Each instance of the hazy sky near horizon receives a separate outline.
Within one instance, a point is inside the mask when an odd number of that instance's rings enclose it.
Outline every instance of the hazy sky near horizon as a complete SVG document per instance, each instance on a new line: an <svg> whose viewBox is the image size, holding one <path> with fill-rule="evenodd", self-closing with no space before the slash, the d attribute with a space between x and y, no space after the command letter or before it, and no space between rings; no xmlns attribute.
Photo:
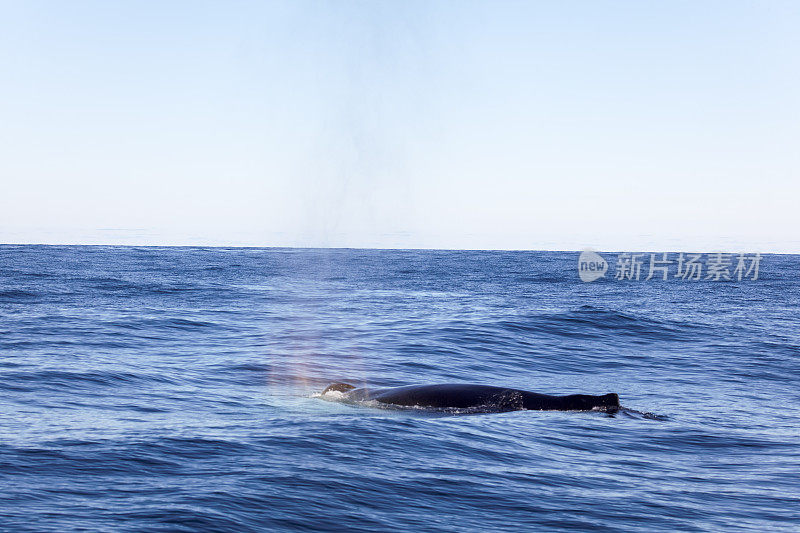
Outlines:
<svg viewBox="0 0 800 533"><path fill-rule="evenodd" d="M800 251L800 31L800 2L397 2L0 1L0 242L542 249Z"/></svg>

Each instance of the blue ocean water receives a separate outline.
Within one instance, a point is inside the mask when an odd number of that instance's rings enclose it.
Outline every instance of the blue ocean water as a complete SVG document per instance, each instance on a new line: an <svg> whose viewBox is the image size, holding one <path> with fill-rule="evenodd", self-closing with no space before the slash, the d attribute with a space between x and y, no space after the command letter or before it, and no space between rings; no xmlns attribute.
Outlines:
<svg viewBox="0 0 800 533"><path fill-rule="evenodd" d="M800 256L764 255L758 279L729 282L671 280L581 282L577 275L577 253L181 248L0 245L0 528L4 531L200 531L327 530L500 531L555 530L640 531L797 530L800 520ZM378 386L457 382L503 385L556 394L618 392L624 407L658 415L526 411L461 416L357 407L322 400L314 395L333 380Z"/></svg>

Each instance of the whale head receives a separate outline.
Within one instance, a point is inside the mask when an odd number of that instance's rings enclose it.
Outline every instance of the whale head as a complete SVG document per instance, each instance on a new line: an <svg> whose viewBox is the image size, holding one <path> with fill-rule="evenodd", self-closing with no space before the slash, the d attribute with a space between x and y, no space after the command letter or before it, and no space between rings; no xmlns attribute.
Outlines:
<svg viewBox="0 0 800 533"><path fill-rule="evenodd" d="M325 388L321 394L323 395L331 391L342 392L346 392L355 388L355 387L349 384L343 383L333 383Z"/></svg>

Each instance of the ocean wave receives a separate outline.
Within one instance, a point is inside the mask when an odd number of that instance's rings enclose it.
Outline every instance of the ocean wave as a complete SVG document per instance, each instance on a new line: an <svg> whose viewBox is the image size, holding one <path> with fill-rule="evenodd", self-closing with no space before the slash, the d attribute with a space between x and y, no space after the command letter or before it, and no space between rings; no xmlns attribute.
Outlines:
<svg viewBox="0 0 800 533"><path fill-rule="evenodd" d="M119 371L80 371L58 370L44 370L6 371L0 372L0 390L19 391L56 390L60 391L75 390L93 390L98 387L111 387L145 385L151 387L162 385L174 385L176 380L164 374L123 372Z"/></svg>
<svg viewBox="0 0 800 533"><path fill-rule="evenodd" d="M659 320L615 310L584 305L579 307L556 313L542 313L512 320L503 320L498 323L499 327L514 333L520 332L553 335L574 338L589 338L618 337L638 338L646 340L693 342L701 332L710 329L693 323L674 320Z"/></svg>
<svg viewBox="0 0 800 533"><path fill-rule="evenodd" d="M17 289L6 289L4 290L0 290L0 304L4 302L12 302L27 301L39 298L44 294L36 291Z"/></svg>

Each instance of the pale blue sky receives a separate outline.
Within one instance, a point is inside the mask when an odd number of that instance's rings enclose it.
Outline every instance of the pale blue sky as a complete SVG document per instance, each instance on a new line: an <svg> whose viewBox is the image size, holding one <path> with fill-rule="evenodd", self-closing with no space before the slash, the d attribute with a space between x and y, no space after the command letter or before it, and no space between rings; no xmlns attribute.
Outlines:
<svg viewBox="0 0 800 533"><path fill-rule="evenodd" d="M800 2L354 2L0 1L0 242L548 249L800 251L800 30Z"/></svg>

